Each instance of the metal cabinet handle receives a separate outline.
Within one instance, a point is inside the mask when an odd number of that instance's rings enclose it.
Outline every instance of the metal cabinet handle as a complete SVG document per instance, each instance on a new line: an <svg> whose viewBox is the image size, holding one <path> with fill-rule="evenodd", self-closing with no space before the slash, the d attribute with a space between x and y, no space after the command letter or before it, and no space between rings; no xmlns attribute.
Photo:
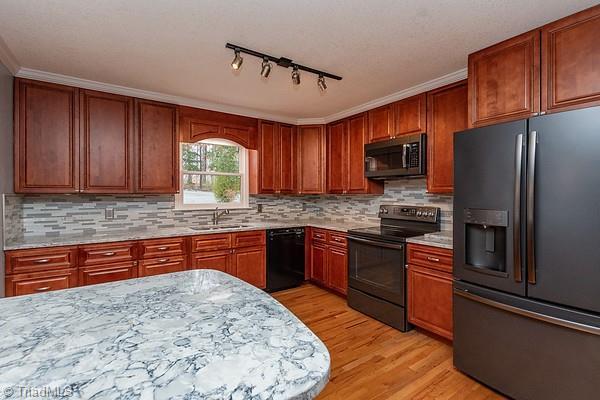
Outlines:
<svg viewBox="0 0 600 400"><path fill-rule="evenodd" d="M167 258L161 258L163 259L159 259L158 262L161 263L165 263L169 261L169 259Z"/></svg>
<svg viewBox="0 0 600 400"><path fill-rule="evenodd" d="M168 250L168 247L167 246L163 246L158 248L159 251L163 251Z"/></svg>
<svg viewBox="0 0 600 400"><path fill-rule="evenodd" d="M102 254L104 255L102 256L108 256L106 257L113 256L117 253L113 252L107 252Z"/></svg>
<svg viewBox="0 0 600 400"><path fill-rule="evenodd" d="M49 286L45 286L47 287L36 288L35 291L39 292L46 291L52 288Z"/></svg>
<svg viewBox="0 0 600 400"><path fill-rule="evenodd" d="M51 260L47 259L38 259L40 260L36 260L33 262L40 264L47 263Z"/></svg>
<svg viewBox="0 0 600 400"><path fill-rule="evenodd" d="M436 262L440 262L440 259L435 257L428 256L427 259L429 261Z"/></svg>

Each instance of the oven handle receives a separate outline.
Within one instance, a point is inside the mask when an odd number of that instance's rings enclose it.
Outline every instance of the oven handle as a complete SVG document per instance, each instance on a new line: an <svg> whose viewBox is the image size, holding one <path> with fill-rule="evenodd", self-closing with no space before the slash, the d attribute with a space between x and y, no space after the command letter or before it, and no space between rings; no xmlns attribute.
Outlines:
<svg viewBox="0 0 600 400"><path fill-rule="evenodd" d="M347 239L349 240L381 247L397 250L403 250L404 246L401 244L395 245L397 244L392 244L383 242L370 240L356 237L348 236Z"/></svg>

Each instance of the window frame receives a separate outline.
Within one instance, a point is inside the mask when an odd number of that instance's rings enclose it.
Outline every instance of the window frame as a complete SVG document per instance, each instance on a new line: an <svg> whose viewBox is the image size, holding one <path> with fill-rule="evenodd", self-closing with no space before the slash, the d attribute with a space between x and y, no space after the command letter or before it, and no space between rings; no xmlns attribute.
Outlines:
<svg viewBox="0 0 600 400"><path fill-rule="evenodd" d="M214 210L218 208L223 209L249 209L249 164L248 149L237 143L229 140L216 138L214 139L206 139L194 143L203 143L219 145L234 146L239 147L239 173L211 172L197 172L201 175L222 176L240 176L241 186L239 202L217 203L188 204L184 203L184 184L183 180L185 172L183 168L183 146L192 143L180 143L179 161L180 165L179 180L181 190L175 196L175 210Z"/></svg>

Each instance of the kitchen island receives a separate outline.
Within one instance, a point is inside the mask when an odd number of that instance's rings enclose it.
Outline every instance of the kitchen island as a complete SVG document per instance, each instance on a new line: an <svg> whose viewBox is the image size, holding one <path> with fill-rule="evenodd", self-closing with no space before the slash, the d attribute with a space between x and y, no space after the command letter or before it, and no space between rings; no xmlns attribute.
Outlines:
<svg viewBox="0 0 600 400"><path fill-rule="evenodd" d="M35 394L45 390L46 397L61 397L106 399L129 398L152 399L182 398L205 399L267 399L312 399L323 389L329 379L330 357L325 345L294 315L266 293L224 273L211 270L188 271L0 300L0 398L41 397Z"/></svg>

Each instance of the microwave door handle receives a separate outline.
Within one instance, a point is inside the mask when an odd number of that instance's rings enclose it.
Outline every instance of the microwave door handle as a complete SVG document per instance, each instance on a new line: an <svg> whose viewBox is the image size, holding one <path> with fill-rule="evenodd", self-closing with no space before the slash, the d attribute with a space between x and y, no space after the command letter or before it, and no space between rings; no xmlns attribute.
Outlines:
<svg viewBox="0 0 600 400"><path fill-rule="evenodd" d="M407 144L403 144L402 153L402 166L403 168L407 168L408 166L407 160L408 146Z"/></svg>

